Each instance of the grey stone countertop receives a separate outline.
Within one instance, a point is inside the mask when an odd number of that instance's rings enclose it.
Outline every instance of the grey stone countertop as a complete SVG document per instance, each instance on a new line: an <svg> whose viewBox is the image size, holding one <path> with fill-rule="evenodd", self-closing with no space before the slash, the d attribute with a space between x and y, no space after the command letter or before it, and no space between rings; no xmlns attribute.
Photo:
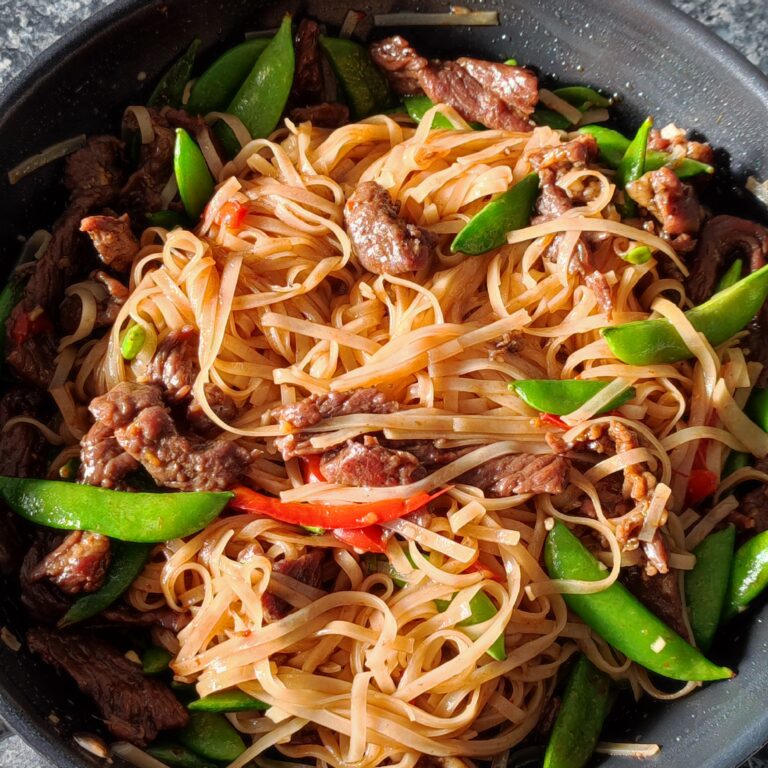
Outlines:
<svg viewBox="0 0 768 768"><path fill-rule="evenodd" d="M109 4L109 0L0 0L0 88L32 61L36 55L85 18ZM707 25L768 74L768 46L764 43L768 35L768 2L764 0L672 0L677 7ZM0 722L0 768L53 768L40 758L17 737L9 734ZM754 758L741 768L768 768L768 747L762 757Z"/></svg>

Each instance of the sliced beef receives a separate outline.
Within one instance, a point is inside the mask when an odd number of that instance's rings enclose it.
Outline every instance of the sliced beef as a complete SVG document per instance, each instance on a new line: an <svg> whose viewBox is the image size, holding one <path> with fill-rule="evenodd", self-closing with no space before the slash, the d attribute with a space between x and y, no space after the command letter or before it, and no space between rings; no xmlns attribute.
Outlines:
<svg viewBox="0 0 768 768"><path fill-rule="evenodd" d="M361 442L350 440L341 448L324 453L321 459L320 470L327 481L349 486L374 487L404 485L425 474L419 460L411 453L382 446L375 437L366 435Z"/></svg>
<svg viewBox="0 0 768 768"><path fill-rule="evenodd" d="M59 546L65 537L63 533L49 529L38 529L34 541L24 556L19 575L21 594L21 602L27 613L34 621L50 624L54 624L64 615L71 605L71 600L49 580L36 578L38 568L48 554Z"/></svg>
<svg viewBox="0 0 768 768"><path fill-rule="evenodd" d="M457 63L462 67L487 90L495 94L509 106L515 108L521 115L532 115L538 100L538 83L536 75L531 71L521 67L464 57L458 59Z"/></svg>
<svg viewBox="0 0 768 768"><path fill-rule="evenodd" d="M58 344L53 332L53 325L46 313L38 314L39 310L25 311L21 302L13 309L6 326L8 330L6 338L6 362L20 380L36 388L45 390L49 386L55 367L55 359L58 352Z"/></svg>
<svg viewBox="0 0 768 768"><path fill-rule="evenodd" d="M652 576L648 575L645 569L640 567L622 568L621 574L622 580L629 590L655 614L685 639L687 635L684 620L684 608L676 572L672 570L666 573Z"/></svg>
<svg viewBox="0 0 768 768"><path fill-rule="evenodd" d="M280 573L315 588L320 588L322 584L323 567L325 555L322 549L314 549L309 553L298 558L281 560L273 564L273 572ZM265 613L265 618L267 622L277 621L289 614L294 609L287 601L267 591L262 597L262 603Z"/></svg>
<svg viewBox="0 0 768 768"><path fill-rule="evenodd" d="M107 393L92 400L89 409L96 421L108 428L113 429L128 426L144 409L163 405L161 390L158 386L128 382L121 382Z"/></svg>
<svg viewBox="0 0 768 768"><path fill-rule="evenodd" d="M104 287L105 295L103 299L97 301L97 311L94 323L95 328L109 327L114 323L129 294L128 288L119 281L102 270L96 270L89 275L89 279L99 283ZM61 330L65 333L73 333L79 326L82 314L82 301L78 295L71 295L66 297L62 303L59 316Z"/></svg>
<svg viewBox="0 0 768 768"><path fill-rule="evenodd" d="M320 102L322 103L301 107L297 107L290 110L289 117L294 123L309 122L318 127L333 128L340 127L348 123L350 118L349 108L345 105L338 102Z"/></svg>
<svg viewBox="0 0 768 768"><path fill-rule="evenodd" d="M546 147L530 153L528 160L532 168L538 172L545 169L552 169L560 175L570 170L584 168L597 160L599 152L596 140L593 136L586 134L552 147Z"/></svg>
<svg viewBox="0 0 768 768"><path fill-rule="evenodd" d="M110 732L117 738L129 741L142 747L154 740L160 731L181 728L188 722L188 714L167 686L156 678L145 676L139 666L126 659L118 649L96 636L83 631L60 632L40 627L28 631L27 642L30 650L56 669L70 676L81 691L93 699Z"/></svg>
<svg viewBox="0 0 768 768"><path fill-rule="evenodd" d="M78 479L81 483L118 490L127 490L126 479L140 467L140 463L122 449L115 437L113 428L97 421L81 440L81 457Z"/></svg>
<svg viewBox="0 0 768 768"><path fill-rule="evenodd" d="M190 397L194 383L200 371L198 352L199 335L192 326L185 326L180 329L171 330L159 345L147 369L147 377L150 382L162 387L166 398L172 402L179 402Z"/></svg>
<svg viewBox="0 0 768 768"><path fill-rule="evenodd" d="M72 595L95 592L102 587L111 561L109 538L99 534L85 531L72 531L57 548L47 554L31 572L30 577L34 581L47 578L65 594Z"/></svg>
<svg viewBox="0 0 768 768"><path fill-rule="evenodd" d="M272 417L277 421L286 422L295 429L306 429L325 419L359 413L374 414L385 414L397 411L398 403L389 399L376 386L344 392L333 392L321 395L312 395L298 402L276 408L272 412Z"/></svg>
<svg viewBox="0 0 768 768"><path fill-rule="evenodd" d="M194 397L186 408L185 417L185 422L192 432L203 437L213 437L220 433L220 427L209 418L198 401ZM238 408L233 399L214 384L206 383L204 389L208 403L217 417L226 423L232 422L238 414Z"/></svg>
<svg viewBox="0 0 768 768"><path fill-rule="evenodd" d="M683 129L669 130L674 127L669 126L663 130L670 136L666 137L662 136L662 132L655 128L650 131L648 142L648 150L665 151L681 157L687 157L704 163L713 164L715 159L712 147L708 144L688 139Z"/></svg>
<svg viewBox="0 0 768 768"><path fill-rule="evenodd" d="M407 452L415 457L423 465L430 466L447 464L474 450L480 446L466 446L459 448L438 448L433 440L387 440L382 442L389 448Z"/></svg>
<svg viewBox="0 0 768 768"><path fill-rule="evenodd" d="M65 165L64 182L72 201L85 201L84 208L101 208L113 205L125 180L124 144L113 136L95 136L88 139L86 146L66 158Z"/></svg>
<svg viewBox="0 0 768 768"><path fill-rule="evenodd" d="M573 203L565 190L556 184L556 173L550 169L544 169L539 174L539 180L540 192L535 204L535 215L532 221L534 225L558 218L573 207Z"/></svg>
<svg viewBox="0 0 768 768"><path fill-rule="evenodd" d="M746 258L752 271L763 266L768 258L768 229L754 222L729 215L720 215L709 219L702 229L696 251L691 264L690 275L686 282L686 291L693 304L700 304L712 295L720 273L736 258Z"/></svg>
<svg viewBox="0 0 768 768"><path fill-rule="evenodd" d="M395 36L384 39L373 44L370 49L371 56L374 62L385 74L393 90L399 95L410 95L419 93L422 89L420 80L422 71L429 65L428 60L417 53L403 37Z"/></svg>
<svg viewBox="0 0 768 768"><path fill-rule="evenodd" d="M92 623L100 626L104 624L111 626L115 625L129 627L144 628L161 627L176 633L180 632L192 620L189 612L180 613L168 607L164 607L147 611L140 611L124 604L116 604L102 611Z"/></svg>
<svg viewBox="0 0 768 768"><path fill-rule="evenodd" d="M739 511L743 515L752 522L749 529L754 533L760 533L768 530L768 484L761 484L753 489L748 491L742 496ZM768 458L764 458L757 461L754 468L759 471L768 473Z"/></svg>
<svg viewBox="0 0 768 768"><path fill-rule="evenodd" d="M367 270L376 274L397 274L421 269L429 263L435 238L424 229L404 221L399 215L399 206L391 198L386 190L374 181L359 184L347 200L344 210L344 221L355 253L361 265Z"/></svg>
<svg viewBox="0 0 768 768"><path fill-rule="evenodd" d="M697 196L692 186L681 181L669 167L663 167L657 170L646 173L639 179L628 184L626 190L629 196L643 208L649 211L660 223L665 234L671 237L682 235L696 236L703 218L703 213Z"/></svg>
<svg viewBox="0 0 768 768"><path fill-rule="evenodd" d="M80 231L88 234L102 262L119 272L127 271L130 267L139 250L139 243L132 231L130 219L126 213L118 217L107 215L92 215L81 220Z"/></svg>
<svg viewBox="0 0 768 768"><path fill-rule="evenodd" d="M460 476L458 482L478 487L491 497L504 497L516 494L535 493L557 494L565 489L569 466L568 460L561 455L538 455L518 454L500 457L492 460Z"/></svg>
<svg viewBox="0 0 768 768"><path fill-rule="evenodd" d="M324 85L322 71L322 60L319 46L320 30L319 25L313 20L305 18L299 24L296 35L295 46L296 56L295 73L291 98L294 103L303 105L314 104L323 100Z"/></svg>
<svg viewBox="0 0 768 768"><path fill-rule="evenodd" d="M628 513L634 505L632 501L625 498L623 491L623 480L616 473L597 482L595 486L601 503L603 514L608 518L620 517ZM585 497L581 505L581 513L592 518L596 518L596 511L590 497Z"/></svg>

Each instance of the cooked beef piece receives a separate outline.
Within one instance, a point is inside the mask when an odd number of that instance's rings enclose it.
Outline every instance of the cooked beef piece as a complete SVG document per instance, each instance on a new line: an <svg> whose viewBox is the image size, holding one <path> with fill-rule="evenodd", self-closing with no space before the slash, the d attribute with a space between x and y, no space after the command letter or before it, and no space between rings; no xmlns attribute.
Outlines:
<svg viewBox="0 0 768 768"><path fill-rule="evenodd" d="M629 590L654 613L684 638L688 638L684 621L684 608L676 572L672 570L665 574L649 575L644 568L638 567L622 568L621 574L622 580Z"/></svg>
<svg viewBox="0 0 768 768"><path fill-rule="evenodd" d="M607 281L605 275L598 270L593 270L583 275L583 282L593 293L598 303L603 311L610 314L613 308L612 293L611 288Z"/></svg>
<svg viewBox="0 0 768 768"><path fill-rule="evenodd" d="M86 146L66 158L64 180L72 200L87 200L86 208L102 208L110 205L116 200L125 178L124 163L124 144L113 136L95 136L88 139Z"/></svg>
<svg viewBox="0 0 768 768"><path fill-rule="evenodd" d="M147 611L140 611L124 604L116 604L101 612L91 624L100 626L103 624L142 628L149 628L157 626L170 630L176 634L191 622L191 616L189 612L180 613L168 607L164 607Z"/></svg>
<svg viewBox="0 0 768 768"><path fill-rule="evenodd" d="M325 555L322 549L314 549L309 553L298 558L281 560L273 564L273 572L282 574L315 588L320 588L322 584L323 567ZM294 609L287 601L267 591L262 597L262 605L264 609L266 621L271 622L277 621L290 613Z"/></svg>
<svg viewBox="0 0 768 768"><path fill-rule="evenodd" d="M691 271L686 283L686 291L693 304L700 304L712 295L720 273L734 258L743 257L749 260L749 269L753 271L763 266L768 258L768 229L754 222L728 215L721 215L711 218L702 228L697 248L691 264Z"/></svg>
<svg viewBox="0 0 768 768"><path fill-rule="evenodd" d="M395 92L401 95L423 92L435 103L441 102L451 105L467 120L480 122L487 127L513 131L531 131L533 126L528 119L538 99L538 89L535 76L525 69L476 59L462 58L455 62L429 61L417 53L404 38L396 35L371 45L371 55L375 63L383 70Z"/></svg>
<svg viewBox="0 0 768 768"><path fill-rule="evenodd" d="M128 487L124 480L139 468L139 463L122 449L115 438L113 428L97 421L81 440L81 461L79 469L78 479L81 483L113 489L124 490Z"/></svg>
<svg viewBox="0 0 768 768"><path fill-rule="evenodd" d="M300 434L292 433L275 439L275 446L285 462L296 457L313 455L323 452L312 446L310 438Z"/></svg>
<svg viewBox="0 0 768 768"><path fill-rule="evenodd" d="M628 513L634 505L632 501L625 498L623 492L623 480L616 474L612 474L596 483L596 487L601 503L603 514L608 518L620 517ZM589 497L585 497L582 501L580 509L581 513L592 518L596 517L594 505Z"/></svg>
<svg viewBox="0 0 768 768"><path fill-rule="evenodd" d="M145 676L139 666L126 659L118 649L96 636L82 631L61 632L39 627L28 631L27 642L30 650L52 666L70 676L81 691L93 699L110 732L116 737L143 747L154 740L160 731L181 728L188 722L188 713L165 684L156 678Z"/></svg>
<svg viewBox="0 0 768 768"><path fill-rule="evenodd" d="M665 129L664 133L670 133L669 138L664 138L659 130L654 128L650 133L648 141L648 149L668 152L702 162L710 164L714 163L714 152L709 144L687 139L685 131L681 129L671 130Z"/></svg>
<svg viewBox="0 0 768 768"><path fill-rule="evenodd" d="M381 442L388 447L402 451L406 451L415 457L422 465L441 465L450 463L479 447L476 445L457 448L438 448L433 440L387 440Z"/></svg>
<svg viewBox="0 0 768 768"><path fill-rule="evenodd" d="M159 486L188 491L197 490L225 490L235 485L241 478L250 462L250 453L232 441L216 440L204 442L180 434L169 412L162 406L152 406L141 411L131 423L115 430L115 437L122 448L145 468Z"/></svg>
<svg viewBox="0 0 768 768"><path fill-rule="evenodd" d="M652 540L648 542L645 541L641 542L641 547L646 560L645 571L650 576L654 576L658 574L665 574L669 572L669 557L667 548L663 538L657 529Z"/></svg>
<svg viewBox="0 0 768 768"><path fill-rule="evenodd" d="M555 172L549 169L544 169L539 174L540 193L536 201L535 208L536 215L532 221L533 225L555 219L561 216L573 207L573 203L564 189L556 184L556 177Z"/></svg>
<svg viewBox="0 0 768 768"><path fill-rule="evenodd" d="M163 388L165 397L171 402L184 400L191 396L193 385L200 371L198 355L198 347L199 337L197 331L191 326L185 326L180 329L173 330L160 342L147 370L147 377L150 382Z"/></svg>
<svg viewBox="0 0 768 768"><path fill-rule="evenodd" d="M322 71L322 60L319 46L320 28L315 21L305 18L299 24L296 34L295 46L296 56L295 74L291 96L293 102L300 105L314 104L323 100L323 93L324 87Z"/></svg>
<svg viewBox="0 0 768 768"><path fill-rule="evenodd" d="M238 409L233 399L214 384L208 383L204 385L206 398L216 416L226 423L233 421L237 415ZM193 398L186 410L186 423L193 433L206 437L212 437L220 433L221 428L208 417L197 400Z"/></svg>
<svg viewBox="0 0 768 768"><path fill-rule="evenodd" d="M109 327L113 324L129 295L128 288L119 281L102 270L96 270L89 275L89 279L102 284L105 290L105 297L97 302L97 312L95 320L95 328ZM66 297L62 303L59 316L61 330L65 333L73 333L79 326L82 313L82 301L78 295L71 295Z"/></svg>
<svg viewBox="0 0 768 768"><path fill-rule="evenodd" d="M628 184L626 190L629 196L643 208L647 210L661 223L664 233L669 236L688 235L696 235L702 222L703 212L693 187L682 182L670 168L664 167L647 173L639 179Z"/></svg>
<svg viewBox="0 0 768 768"><path fill-rule="evenodd" d="M382 446L375 437L366 435L361 442L350 440L341 448L325 452L321 458L320 471L327 481L350 486L373 487L403 485L413 481L424 475L424 470L417 458L411 453Z"/></svg>
<svg viewBox="0 0 768 768"><path fill-rule="evenodd" d="M347 200L344 210L344 221L355 253L361 265L367 270L376 274L397 274L421 269L429 263L435 238L424 229L404 221L399 215L399 205L393 201L386 190L374 181L360 183Z"/></svg>
<svg viewBox="0 0 768 768"><path fill-rule="evenodd" d="M128 213L121 216L95 215L82 219L79 230L88 234L102 262L119 272L127 271L130 267L134 258L139 251L139 243L131 230L131 225Z"/></svg>
<svg viewBox="0 0 768 768"><path fill-rule="evenodd" d="M114 429L127 426L131 422L145 409L155 406L161 406L163 402L160 388L156 386L129 382L121 382L104 395L94 398L89 405L89 409L96 421L109 428Z"/></svg>
<svg viewBox="0 0 768 768"><path fill-rule="evenodd" d="M761 484L753 489L746 492L741 499L739 511L754 523L750 528L753 533L760 533L768 530L768 484ZM768 473L768 458L759 459L754 468L759 471Z"/></svg>
<svg viewBox="0 0 768 768"><path fill-rule="evenodd" d="M298 402L276 408L272 412L272 417L276 420L290 424L295 429L305 429L318 423L324 419L360 413L375 414L385 414L397 411L399 403L388 399L376 386L344 392L333 392L321 395L312 395Z"/></svg>
<svg viewBox="0 0 768 768"><path fill-rule="evenodd" d="M71 605L71 600L66 596L56 586L46 579L41 580L32 576L48 553L57 547L63 540L65 534L47 529L38 529L34 541L24 556L19 575L22 605L33 620L40 622L54 624L64 615Z"/></svg>
<svg viewBox="0 0 768 768"><path fill-rule="evenodd" d="M309 121L316 127L336 128L344 125L348 123L350 118L349 111L347 106L338 102L323 102L318 104L302 107L297 107L289 111L289 118L296 123Z"/></svg>
<svg viewBox="0 0 768 768"><path fill-rule="evenodd" d="M491 497L504 497L516 494L537 493L557 494L563 491L566 486L569 464L568 460L559 455L540 455L519 454L500 457L492 460L460 476L457 481L478 487Z"/></svg>
<svg viewBox="0 0 768 768"><path fill-rule="evenodd" d="M580 135L574 139L552 147L546 147L530 153L528 160L534 170L539 171L546 169L553 169L561 174L566 171L583 168L596 161L599 153L597 143L594 137L590 135Z"/></svg>
<svg viewBox="0 0 768 768"><path fill-rule="evenodd" d="M44 330L36 332L37 323L30 318L35 317L23 309L23 304L19 303L13 310L6 326L9 330L6 339L6 361L17 377L29 385L44 390L48 388L55 368L55 359L58 352L56 339L49 329L51 324L46 315L40 316L45 323ZM28 333L17 334L14 329L21 328L32 328Z"/></svg>
<svg viewBox="0 0 768 768"><path fill-rule="evenodd" d="M63 593L70 595L95 592L103 585L111 559L109 539L101 534L84 531L72 531L57 548L47 554L31 572L30 577L34 581L46 578L56 585Z"/></svg>

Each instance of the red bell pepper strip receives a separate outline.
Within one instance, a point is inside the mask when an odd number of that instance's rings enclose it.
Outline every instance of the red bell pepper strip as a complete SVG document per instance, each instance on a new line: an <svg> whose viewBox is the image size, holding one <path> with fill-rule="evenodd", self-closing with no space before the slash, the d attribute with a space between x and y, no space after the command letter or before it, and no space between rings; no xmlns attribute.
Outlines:
<svg viewBox="0 0 768 768"><path fill-rule="evenodd" d="M327 482L322 473L320 468L321 464L321 458L319 454L312 454L300 458L303 479L306 484L317 482Z"/></svg>
<svg viewBox="0 0 768 768"><path fill-rule="evenodd" d="M11 338L18 344L23 344L28 338L45 333L49 333L53 331L54 327L51 321L43 310L34 311L29 313L21 311L15 316L10 332Z"/></svg>
<svg viewBox="0 0 768 768"><path fill-rule="evenodd" d="M336 528L332 530L333 535L340 541L356 549L372 553L384 554L386 550L386 546L383 538L381 526L373 525L362 528Z"/></svg>
<svg viewBox="0 0 768 768"><path fill-rule="evenodd" d="M545 424L552 425L568 431L569 427L559 416L547 413L540 413L540 421Z"/></svg>
<svg viewBox="0 0 768 768"><path fill-rule="evenodd" d="M718 476L710 470L702 468L697 469L692 469L689 476L686 498L686 505L696 505L715 492L718 485Z"/></svg>
<svg viewBox="0 0 768 768"><path fill-rule="evenodd" d="M232 230L240 230L249 210L237 200L227 200L221 207L217 216L219 224Z"/></svg>
<svg viewBox="0 0 768 768"><path fill-rule="evenodd" d="M486 565L477 561L464 568L464 573L480 572L485 578L498 582L501 582L505 579L503 575L495 571Z"/></svg>
<svg viewBox="0 0 768 768"><path fill-rule="evenodd" d="M297 502L283 502L277 498L266 496L244 486L239 486L234 489L234 496L229 506L236 511L264 515L287 523L312 527L353 529L366 527L402 517L419 509L448 490L448 487L433 494L423 492L407 499L391 499L382 501L346 504L328 504Z"/></svg>

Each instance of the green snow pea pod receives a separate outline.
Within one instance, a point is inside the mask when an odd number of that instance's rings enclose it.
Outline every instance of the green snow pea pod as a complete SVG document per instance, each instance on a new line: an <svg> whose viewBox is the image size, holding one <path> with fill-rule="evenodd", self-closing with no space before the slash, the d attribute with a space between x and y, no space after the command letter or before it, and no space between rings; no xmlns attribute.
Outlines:
<svg viewBox="0 0 768 768"><path fill-rule="evenodd" d="M721 481L736 471L749 465L751 461L751 454L741 451L731 450L725 462L721 475Z"/></svg>
<svg viewBox="0 0 768 768"><path fill-rule="evenodd" d="M229 763L237 759L246 749L245 744L237 731L222 714L207 712L192 712L189 723L178 733L177 737L182 745L204 758L225 763Z"/></svg>
<svg viewBox="0 0 768 768"><path fill-rule="evenodd" d="M531 379L511 382L508 386L529 406L540 412L561 416L571 413L595 396L607 386L608 382L588 380L559 380ZM628 387L597 413L604 413L619 407L633 398L636 390L632 387Z"/></svg>
<svg viewBox="0 0 768 768"><path fill-rule="evenodd" d="M730 577L735 541L735 527L731 525L722 530L713 533L706 537L693 551L696 557L695 568L685 574L685 592L689 610L691 628L698 647L705 653L709 650L719 625Z"/></svg>
<svg viewBox="0 0 768 768"><path fill-rule="evenodd" d="M391 105L391 96L386 79L379 69L374 65L366 48L352 40L322 36L320 40L321 47L328 58L341 85L350 107L352 118L358 120L381 111Z"/></svg>
<svg viewBox="0 0 768 768"><path fill-rule="evenodd" d="M142 671L147 675L155 675L160 674L168 670L170 662L173 659L173 655L165 649L157 646L150 646L142 655Z"/></svg>
<svg viewBox="0 0 768 768"><path fill-rule="evenodd" d="M187 706L190 711L199 711L220 713L244 711L264 711L270 707L258 699L251 696L239 689L217 692L190 702Z"/></svg>
<svg viewBox="0 0 768 768"><path fill-rule="evenodd" d="M471 615L456 625L460 627L467 627L479 624L489 620L498 613L496 607L490 599L484 592L480 591L474 595L469 604ZM505 639L502 633L487 650L487 654L495 660L502 661L506 659ZM435 600L435 604L440 612L447 610L452 600Z"/></svg>
<svg viewBox="0 0 768 768"><path fill-rule="evenodd" d="M539 126L547 126L557 130L570 130L572 124L565 116L558 112L545 108L538 108L533 113L531 117L535 124Z"/></svg>
<svg viewBox="0 0 768 768"><path fill-rule="evenodd" d="M746 406L745 411L749 418L759 426L766 432L768 432L768 388L757 388L751 394Z"/></svg>
<svg viewBox="0 0 768 768"><path fill-rule="evenodd" d="M618 165L616 171L616 181L619 189L626 189L627 185L639 179L645 172L645 163L648 139L654 120L649 116L641 125ZM623 207L624 216L634 215L636 208L636 203L627 195Z"/></svg>
<svg viewBox="0 0 768 768"><path fill-rule="evenodd" d="M174 170L181 198L186 212L194 222L198 219L213 194L214 182L202 152L196 143L184 129L177 127L174 151Z"/></svg>
<svg viewBox="0 0 768 768"><path fill-rule="evenodd" d="M420 123L425 113L435 105L426 95L404 96L403 104L407 112L412 119ZM434 116L431 129L454 129L453 124L443 115L439 113ZM483 130L484 126L475 122L469 122L469 125L476 130Z"/></svg>
<svg viewBox="0 0 768 768"><path fill-rule="evenodd" d="M719 280L715 288L715 294L730 287L738 282L741 278L743 266L743 263L741 259L736 259Z"/></svg>
<svg viewBox="0 0 768 768"><path fill-rule="evenodd" d="M543 768L582 768L586 765L594 750L610 707L612 698L610 677L596 668L584 655L580 655L571 672L563 695L560 708L547 745L543 764Z"/></svg>
<svg viewBox="0 0 768 768"><path fill-rule="evenodd" d="M673 679L687 681L705 681L732 678L733 672L729 669L715 665L652 613L619 582L615 582L600 592L589 594L563 594L566 604L609 644L637 663L656 673ZM597 581L605 577L607 571L562 522L556 521L546 540L544 556L547 571L552 578Z"/></svg>
<svg viewBox="0 0 768 768"><path fill-rule="evenodd" d="M469 220L455 237L451 245L451 252L462 252L469 255L478 255L505 244L507 232L525 227L529 222L531 214L538 192L539 176L535 173L530 173L510 189L490 202Z"/></svg>
<svg viewBox="0 0 768 768"><path fill-rule="evenodd" d="M148 217L149 224L152 226L162 227L168 230L171 230L177 227L188 227L190 224L185 215L177 211L171 210L162 210L151 213Z"/></svg>
<svg viewBox="0 0 768 768"><path fill-rule="evenodd" d="M230 49L220 56L193 84L185 109L192 114L206 114L212 111L224 111L270 42L268 38L255 38L246 41Z"/></svg>
<svg viewBox="0 0 768 768"><path fill-rule="evenodd" d="M768 530L756 535L741 546L734 555L729 584L724 606L723 619L727 620L746 609L750 602L760 594L768 584Z"/></svg>
<svg viewBox="0 0 768 768"><path fill-rule="evenodd" d="M676 160L668 153L656 150L650 150L646 152L646 160L645 167L646 171L651 171L656 170L664 166L669 166L675 173L681 179L697 176L703 173L708 174L714 174L714 167L710 165L694 159L685 157Z"/></svg>
<svg viewBox="0 0 768 768"><path fill-rule="evenodd" d="M743 329L756 315L768 295L768 264L703 303L685 312L686 316L696 330L701 331L713 346L721 344ZM633 365L650 365L677 362L691 357L691 353L672 324L663 318L628 323L613 327L604 328L601 332L614 355L623 362Z"/></svg>
<svg viewBox="0 0 768 768"><path fill-rule="evenodd" d="M568 103L578 108L583 112L590 107L609 107L613 103L612 99L604 96L594 89L587 86L567 86L561 88L555 89L553 93Z"/></svg>
<svg viewBox="0 0 768 768"><path fill-rule="evenodd" d="M143 543L156 543L186 536L199 531L216 518L233 496L228 492L133 493L61 481L0 477L0 495L16 513L37 525L66 530L86 530L100 533L113 539Z"/></svg>
<svg viewBox="0 0 768 768"><path fill-rule="evenodd" d="M215 764L204 760L196 754L182 745L168 741L155 742L146 748L146 752L163 763L174 768L218 768Z"/></svg>
<svg viewBox="0 0 768 768"><path fill-rule="evenodd" d="M149 98L146 106L159 107L169 106L177 108L181 106L185 87L190 78L195 59L201 43L200 39L195 39L184 54L170 67L158 83Z"/></svg>
<svg viewBox="0 0 768 768"><path fill-rule="evenodd" d="M115 540L111 542L111 563L104 582L100 589L77 599L58 623L58 627L66 627L97 615L114 603L130 586L141 572L152 550L152 545L132 543ZM72 485L74 489L82 486Z"/></svg>

